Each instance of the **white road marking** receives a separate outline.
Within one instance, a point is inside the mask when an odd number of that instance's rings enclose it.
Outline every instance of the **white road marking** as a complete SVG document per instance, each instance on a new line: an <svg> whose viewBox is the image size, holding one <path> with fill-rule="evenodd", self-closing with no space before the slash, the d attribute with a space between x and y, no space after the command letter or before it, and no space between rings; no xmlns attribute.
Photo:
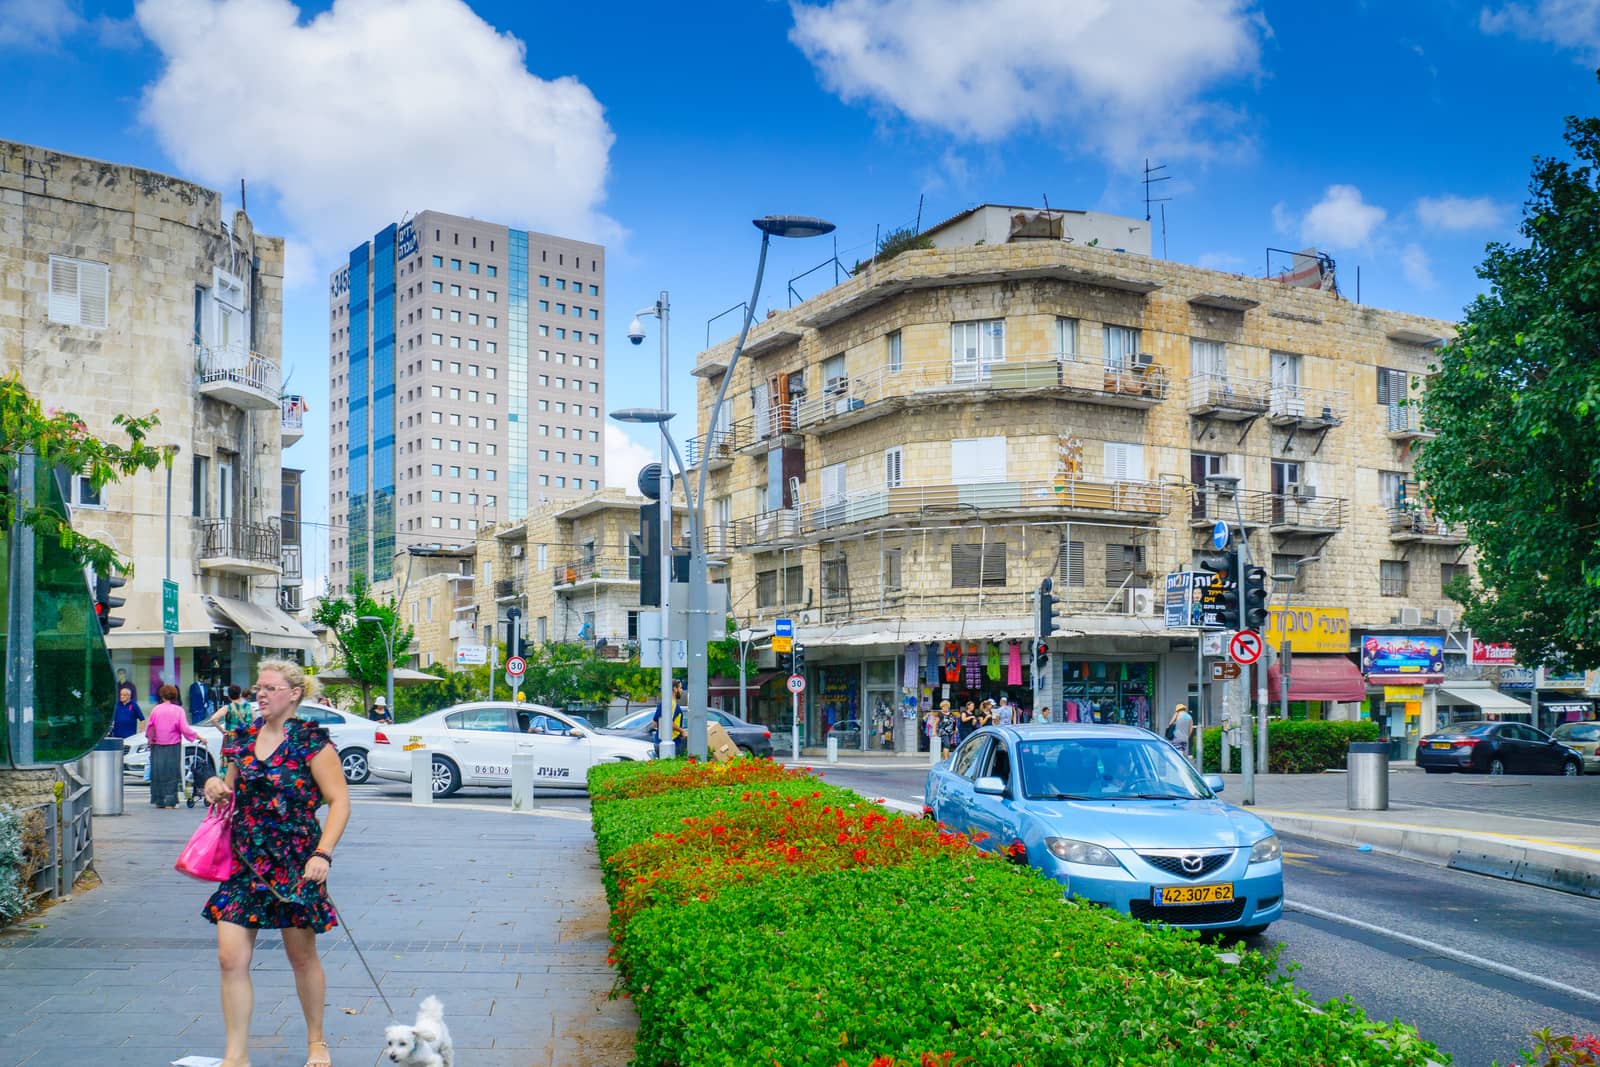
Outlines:
<svg viewBox="0 0 1600 1067"><path fill-rule="evenodd" d="M1399 941L1410 946L1524 983L1531 984L1556 993L1600 1005L1600 993L1559 982L1482 957L1440 945L1432 941L1345 916L1328 910L1286 899L1284 903L1285 910L1301 913Z"/></svg>

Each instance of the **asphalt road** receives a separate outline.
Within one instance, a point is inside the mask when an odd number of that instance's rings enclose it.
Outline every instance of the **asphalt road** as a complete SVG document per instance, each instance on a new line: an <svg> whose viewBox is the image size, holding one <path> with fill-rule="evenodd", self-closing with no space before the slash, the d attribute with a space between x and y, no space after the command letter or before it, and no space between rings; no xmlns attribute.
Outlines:
<svg viewBox="0 0 1600 1067"><path fill-rule="evenodd" d="M1295 982L1318 1002L1348 995L1374 1019L1407 1021L1464 1067L1520 1062L1519 1051L1532 1045L1529 1034L1546 1026L1559 1033L1600 1032L1600 907L1594 900L1285 835L1287 916L1252 943L1259 950L1280 946L1280 962L1295 969ZM919 805L927 768L907 766L860 769L840 765L824 768L825 779L866 795Z"/></svg>

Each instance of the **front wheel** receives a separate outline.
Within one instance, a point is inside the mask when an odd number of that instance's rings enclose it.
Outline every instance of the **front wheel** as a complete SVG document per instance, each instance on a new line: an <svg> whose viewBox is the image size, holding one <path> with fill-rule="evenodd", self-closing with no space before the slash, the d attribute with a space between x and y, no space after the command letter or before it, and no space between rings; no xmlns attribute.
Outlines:
<svg viewBox="0 0 1600 1067"><path fill-rule="evenodd" d="M1500 776L1506 773L1505 765L1502 760L1497 757L1490 760L1487 772L1491 775Z"/></svg>
<svg viewBox="0 0 1600 1067"><path fill-rule="evenodd" d="M344 777L348 785L357 785L366 783L371 778L367 751L360 748L349 748L340 753L341 766Z"/></svg>
<svg viewBox="0 0 1600 1067"><path fill-rule="evenodd" d="M432 759L431 789L433 797L440 798L452 796L461 788L461 778L459 770L453 762L446 757L435 755Z"/></svg>
<svg viewBox="0 0 1600 1067"><path fill-rule="evenodd" d="M1581 775L1582 769L1580 761L1570 760L1564 763L1562 769L1563 776L1574 777Z"/></svg>

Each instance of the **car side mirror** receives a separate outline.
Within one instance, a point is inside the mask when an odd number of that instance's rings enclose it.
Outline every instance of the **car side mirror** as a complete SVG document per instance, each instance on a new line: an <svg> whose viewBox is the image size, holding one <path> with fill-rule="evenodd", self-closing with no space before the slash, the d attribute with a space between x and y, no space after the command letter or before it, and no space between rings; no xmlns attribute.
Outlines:
<svg viewBox="0 0 1600 1067"><path fill-rule="evenodd" d="M993 776L983 776L974 781L974 791L979 794L1000 796L1005 794L1005 783L1001 778Z"/></svg>
<svg viewBox="0 0 1600 1067"><path fill-rule="evenodd" d="M1204 781L1208 788L1214 792L1219 794L1223 792L1225 784L1224 779L1219 775L1204 775Z"/></svg>
<svg viewBox="0 0 1600 1067"><path fill-rule="evenodd" d="M577 727L573 727L566 735L570 737L580 738L585 736L583 730Z"/></svg>

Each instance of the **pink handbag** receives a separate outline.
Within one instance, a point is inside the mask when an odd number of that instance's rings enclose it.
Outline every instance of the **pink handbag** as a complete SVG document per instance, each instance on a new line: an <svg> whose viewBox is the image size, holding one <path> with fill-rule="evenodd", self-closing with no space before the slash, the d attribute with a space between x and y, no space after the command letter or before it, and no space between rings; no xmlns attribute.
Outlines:
<svg viewBox="0 0 1600 1067"><path fill-rule="evenodd" d="M197 879L216 882L226 881L233 875L237 867L231 839L232 801L213 806L183 849L175 865L177 871Z"/></svg>

